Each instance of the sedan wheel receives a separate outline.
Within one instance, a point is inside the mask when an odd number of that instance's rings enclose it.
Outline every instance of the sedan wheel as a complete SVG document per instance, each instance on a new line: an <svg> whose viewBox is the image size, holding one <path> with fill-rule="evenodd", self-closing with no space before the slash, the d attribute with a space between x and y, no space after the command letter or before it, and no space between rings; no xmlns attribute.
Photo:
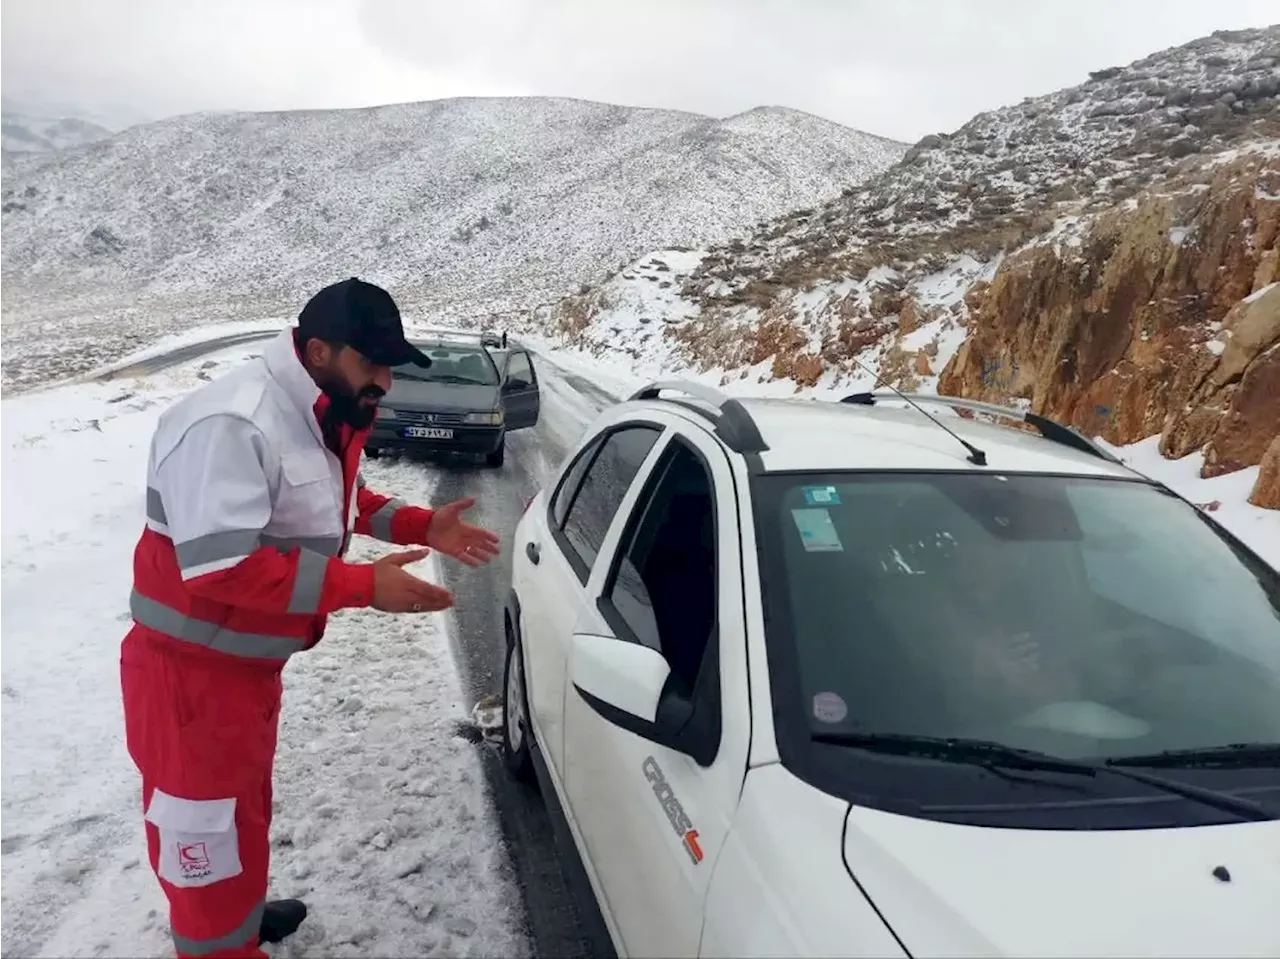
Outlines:
<svg viewBox="0 0 1280 959"><path fill-rule="evenodd" d="M536 781L530 749L530 724L528 719L526 689L522 655L520 644L508 633L508 650L506 659L504 685L505 696L502 750L504 762L509 772L518 780L532 784Z"/></svg>

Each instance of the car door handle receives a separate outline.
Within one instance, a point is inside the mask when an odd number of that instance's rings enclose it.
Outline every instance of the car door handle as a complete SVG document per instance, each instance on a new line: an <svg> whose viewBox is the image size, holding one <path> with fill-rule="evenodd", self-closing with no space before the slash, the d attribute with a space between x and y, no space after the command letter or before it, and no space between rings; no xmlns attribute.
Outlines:
<svg viewBox="0 0 1280 959"><path fill-rule="evenodd" d="M526 544L525 551L531 562L537 565L540 561L540 548L538 544L534 542L530 542Z"/></svg>

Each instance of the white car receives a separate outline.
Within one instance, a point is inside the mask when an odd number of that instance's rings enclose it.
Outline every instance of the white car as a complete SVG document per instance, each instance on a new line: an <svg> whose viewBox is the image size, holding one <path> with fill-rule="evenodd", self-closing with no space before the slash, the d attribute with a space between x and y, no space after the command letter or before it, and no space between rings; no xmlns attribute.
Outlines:
<svg viewBox="0 0 1280 959"><path fill-rule="evenodd" d="M514 775L539 782L620 956L1280 956L1280 576L1205 514L1069 428L1026 412L942 397L866 392L838 402L732 399L689 383L662 383L605 412L518 523L508 604L504 758ZM958 408L1022 421L1018 429L953 414Z"/></svg>

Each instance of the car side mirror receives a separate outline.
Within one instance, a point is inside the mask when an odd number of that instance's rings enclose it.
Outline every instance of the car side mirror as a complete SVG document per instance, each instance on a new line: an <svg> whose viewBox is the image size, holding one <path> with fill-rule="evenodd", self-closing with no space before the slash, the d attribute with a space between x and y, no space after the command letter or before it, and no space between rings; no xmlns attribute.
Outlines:
<svg viewBox="0 0 1280 959"><path fill-rule="evenodd" d="M569 660L569 675L576 692L591 709L611 724L652 742L689 756L705 768L712 763L718 751L720 736L720 714L718 702L699 721L691 692L682 686L661 654L646 646L604 635L577 633L572 638Z"/></svg>
<svg viewBox="0 0 1280 959"><path fill-rule="evenodd" d="M586 701L599 711L601 706L607 707L602 714L614 721L618 713L647 724L656 723L660 703L670 672L669 665L660 653L648 647L607 636L577 633L572 638L570 657L570 679Z"/></svg>

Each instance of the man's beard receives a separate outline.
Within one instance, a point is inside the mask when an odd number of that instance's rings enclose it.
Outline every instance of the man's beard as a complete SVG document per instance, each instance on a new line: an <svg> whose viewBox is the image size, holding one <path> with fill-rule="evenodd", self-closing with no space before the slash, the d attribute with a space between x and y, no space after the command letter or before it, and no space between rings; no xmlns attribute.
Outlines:
<svg viewBox="0 0 1280 959"><path fill-rule="evenodd" d="M321 390L330 400L324 415L324 419L334 424L346 424L358 429L365 429L373 423L377 410L377 400L385 395L385 391L375 385L368 385L356 394L345 382L331 381L320 385ZM361 402L365 397L373 401L367 404Z"/></svg>

